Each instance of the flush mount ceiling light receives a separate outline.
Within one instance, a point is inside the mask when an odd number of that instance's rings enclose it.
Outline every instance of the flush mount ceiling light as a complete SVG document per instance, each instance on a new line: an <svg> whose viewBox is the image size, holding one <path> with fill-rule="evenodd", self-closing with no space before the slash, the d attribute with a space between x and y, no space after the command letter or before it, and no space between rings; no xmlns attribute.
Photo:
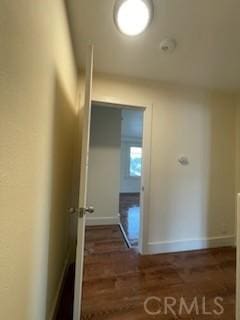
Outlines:
<svg viewBox="0 0 240 320"><path fill-rule="evenodd" d="M152 0L117 0L115 5L114 12L114 19L117 26L120 31L125 34L129 36L135 36L140 34L146 30L150 23L152 18L153 12Z"/></svg>

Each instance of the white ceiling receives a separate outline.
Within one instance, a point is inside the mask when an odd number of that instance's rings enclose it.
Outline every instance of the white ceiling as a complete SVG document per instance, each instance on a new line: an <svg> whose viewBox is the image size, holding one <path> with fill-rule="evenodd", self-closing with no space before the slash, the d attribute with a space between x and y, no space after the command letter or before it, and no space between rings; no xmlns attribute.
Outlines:
<svg viewBox="0 0 240 320"><path fill-rule="evenodd" d="M143 121L143 112L141 111L137 111L129 109L122 109L122 119L121 134L122 138L134 139L134 138L138 139L142 139Z"/></svg>
<svg viewBox="0 0 240 320"><path fill-rule="evenodd" d="M85 49L88 42L92 41L95 46L95 71L149 79L155 79L169 82L225 89L240 89L240 0L154 0L154 18L148 30L143 34L135 38L127 37L119 33L113 22L113 12L114 0L67 0L71 28L77 60L80 68L84 66ZM159 42L166 37L172 37L177 40L178 46L175 52L171 54L164 54L159 49Z"/></svg>

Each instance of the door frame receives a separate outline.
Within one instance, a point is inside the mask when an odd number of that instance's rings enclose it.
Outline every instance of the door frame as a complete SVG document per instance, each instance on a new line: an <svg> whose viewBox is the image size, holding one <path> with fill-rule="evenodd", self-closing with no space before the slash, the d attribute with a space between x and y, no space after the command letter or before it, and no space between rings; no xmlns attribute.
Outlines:
<svg viewBox="0 0 240 320"><path fill-rule="evenodd" d="M94 96L92 100L92 105L97 106L101 106L122 109L135 109L139 111L143 111L143 124L142 147L142 172L141 179L140 202L140 221L139 242L138 247L139 253L144 254L148 254L149 224L150 200L150 185L151 163L152 139L152 104L145 105L131 104L126 104L126 102L118 102L105 101L101 99L94 99Z"/></svg>

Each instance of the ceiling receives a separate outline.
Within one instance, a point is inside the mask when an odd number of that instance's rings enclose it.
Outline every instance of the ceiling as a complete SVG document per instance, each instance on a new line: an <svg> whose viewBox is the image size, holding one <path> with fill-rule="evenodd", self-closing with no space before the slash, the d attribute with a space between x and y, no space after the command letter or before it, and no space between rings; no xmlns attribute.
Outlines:
<svg viewBox="0 0 240 320"><path fill-rule="evenodd" d="M128 37L121 34L117 29L113 21L113 12L114 0L67 0L70 23L76 56L79 68L84 68L85 50L88 43L93 41L95 48L95 71L147 79L161 80L166 82L234 90L240 88L240 0L154 0L154 15L152 23L146 32L136 37ZM176 51L172 53L163 53L159 48L159 42L166 37L174 37L178 44Z"/></svg>
<svg viewBox="0 0 240 320"><path fill-rule="evenodd" d="M124 138L131 139L142 139L143 121L143 112L141 111L137 111L129 109L122 109L122 118L121 135L124 140Z"/></svg>

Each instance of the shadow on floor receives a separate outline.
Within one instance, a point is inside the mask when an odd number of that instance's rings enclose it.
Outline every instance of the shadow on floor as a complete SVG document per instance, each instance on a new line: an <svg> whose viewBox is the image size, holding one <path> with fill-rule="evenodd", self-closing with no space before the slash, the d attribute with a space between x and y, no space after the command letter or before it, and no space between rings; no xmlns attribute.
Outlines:
<svg viewBox="0 0 240 320"><path fill-rule="evenodd" d="M60 301L59 308L57 314L56 320L72 320L73 318L73 309L74 291L74 287L75 269L75 265L71 264L69 267L66 277Z"/></svg>

